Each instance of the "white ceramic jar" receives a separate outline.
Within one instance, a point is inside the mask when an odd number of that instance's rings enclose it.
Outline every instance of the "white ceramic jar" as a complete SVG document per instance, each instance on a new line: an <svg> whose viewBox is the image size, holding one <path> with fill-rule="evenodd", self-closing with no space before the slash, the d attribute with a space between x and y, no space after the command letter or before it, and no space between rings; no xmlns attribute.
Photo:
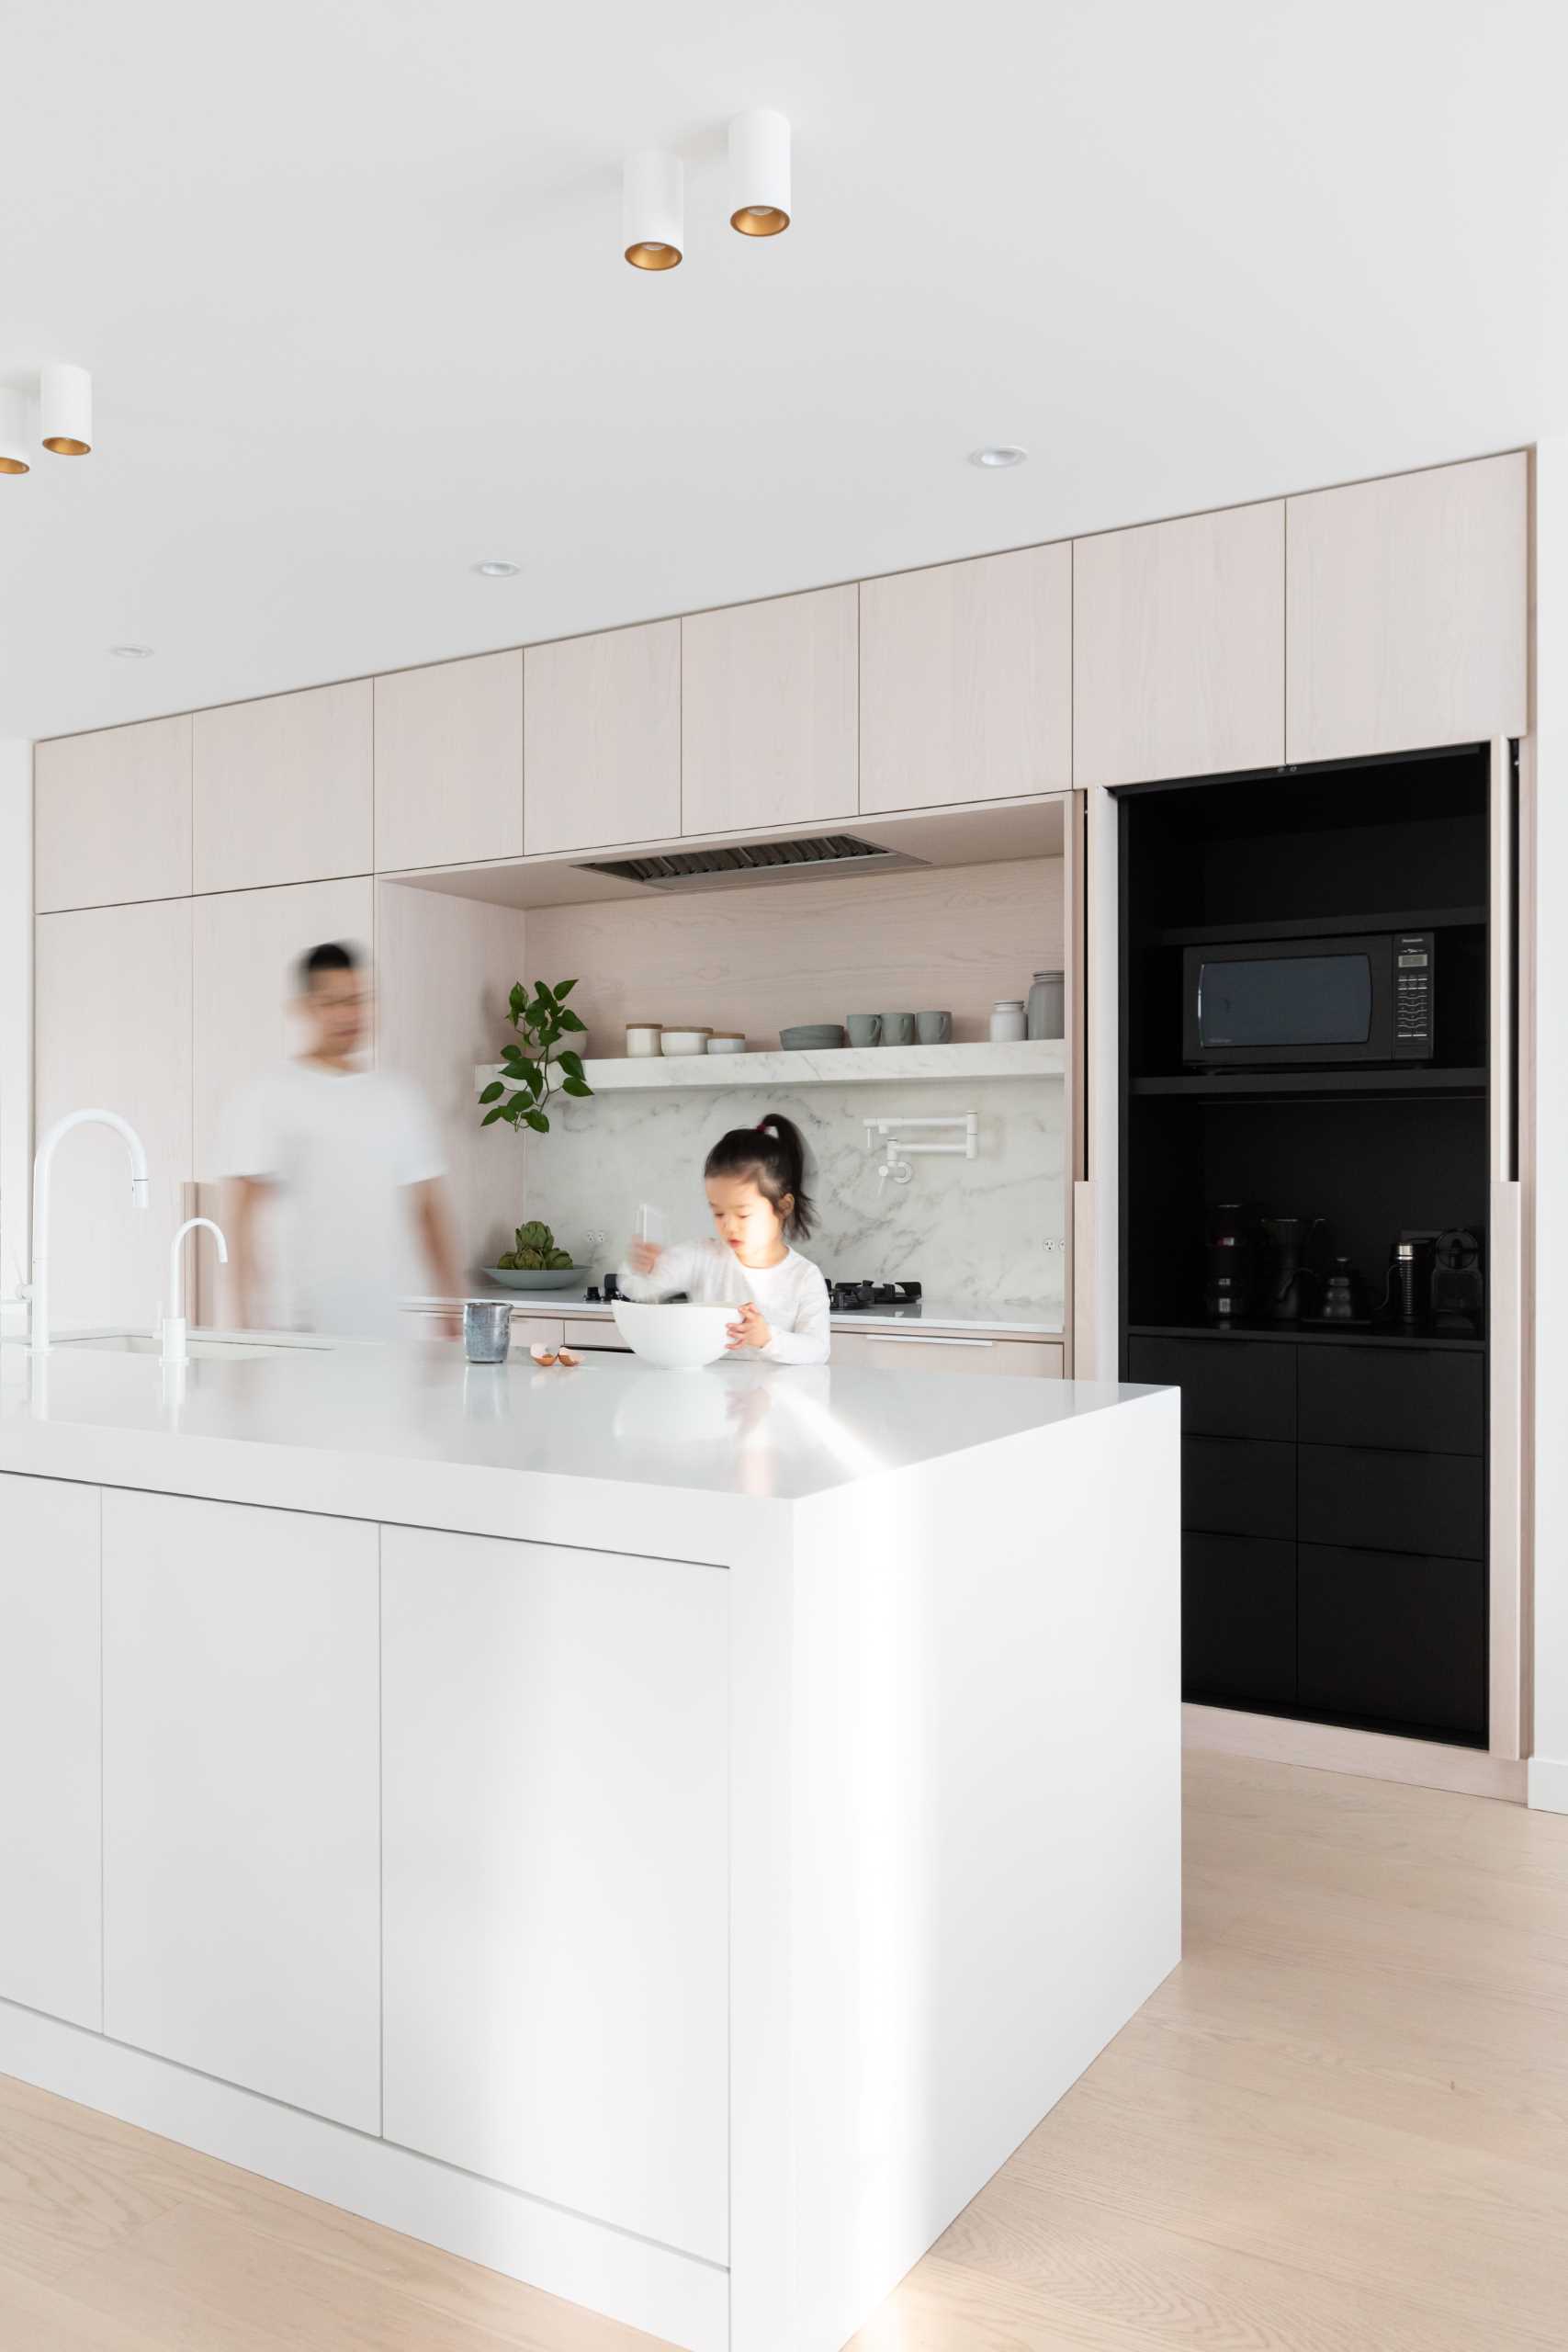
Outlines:
<svg viewBox="0 0 1568 2352"><path fill-rule="evenodd" d="M994 1002L990 1019L990 1041L994 1043L1022 1042L1026 1038L1027 1019L1024 1000L1006 1000Z"/></svg>
<svg viewBox="0 0 1568 2352"><path fill-rule="evenodd" d="M662 1025L657 1023L628 1023L626 1029L626 1053L628 1057L657 1057L661 1053Z"/></svg>
<svg viewBox="0 0 1568 2352"><path fill-rule="evenodd" d="M666 1057L703 1055L706 1053L711 1032L707 1027L689 1028L665 1028L661 1031L660 1050Z"/></svg>

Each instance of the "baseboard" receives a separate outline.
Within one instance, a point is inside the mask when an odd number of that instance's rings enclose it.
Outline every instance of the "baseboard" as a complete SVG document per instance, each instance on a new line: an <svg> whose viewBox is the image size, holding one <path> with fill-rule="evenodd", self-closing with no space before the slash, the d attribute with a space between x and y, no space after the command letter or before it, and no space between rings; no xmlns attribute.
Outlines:
<svg viewBox="0 0 1568 2352"><path fill-rule="evenodd" d="M1537 1756L1529 1760L1528 1804L1532 1808L1568 1815L1568 1761Z"/></svg>
<svg viewBox="0 0 1568 2352"><path fill-rule="evenodd" d="M1188 1702L1183 1705L1183 1746L1187 1748L1291 1764L1520 1804L1526 1803L1526 1765L1519 1759L1497 1757L1478 1749ZM1568 1766L1554 1767L1568 1780ZM1568 1811L1568 1794L1561 1808Z"/></svg>
<svg viewBox="0 0 1568 2352"><path fill-rule="evenodd" d="M0 2001L0 2071L629 2324L692 2352L728 2352L728 2273L695 2258L11 2003Z"/></svg>

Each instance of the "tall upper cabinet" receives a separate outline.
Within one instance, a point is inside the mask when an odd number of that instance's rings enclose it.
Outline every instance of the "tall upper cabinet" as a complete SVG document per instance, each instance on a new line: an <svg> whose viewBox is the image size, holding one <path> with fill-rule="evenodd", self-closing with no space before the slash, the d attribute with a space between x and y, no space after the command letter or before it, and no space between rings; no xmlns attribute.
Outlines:
<svg viewBox="0 0 1568 2352"><path fill-rule="evenodd" d="M1284 504L1277 500L1079 539L1074 545L1074 774L1079 786L1121 785L1276 765L1284 758Z"/></svg>
<svg viewBox="0 0 1568 2352"><path fill-rule="evenodd" d="M529 854L604 847L671 838L680 832L680 620L669 620L525 649L525 850Z"/></svg>
<svg viewBox="0 0 1568 2352"><path fill-rule="evenodd" d="M513 650L378 676L374 683L375 749L375 865L378 871L517 857L523 847L523 654Z"/></svg>
<svg viewBox="0 0 1568 2352"><path fill-rule="evenodd" d="M39 912L180 897L191 890L192 718L186 714L38 743L34 753L36 911Z"/></svg>
<svg viewBox="0 0 1568 2352"><path fill-rule="evenodd" d="M682 830L688 834L843 820L854 816L858 804L858 593L852 584L688 616L682 624Z"/></svg>
<svg viewBox="0 0 1568 2352"><path fill-rule="evenodd" d="M1368 755L1525 733L1528 726L1528 458L1515 453L1292 497L1287 503L1287 758L1292 762Z"/></svg>
<svg viewBox="0 0 1568 2352"><path fill-rule="evenodd" d="M199 893L369 873L373 858L372 684L366 679L196 712L193 744L194 888Z"/></svg>
<svg viewBox="0 0 1568 2352"><path fill-rule="evenodd" d="M1049 793L1072 784L1072 548L1064 542L867 581L861 584L861 811L867 814Z"/></svg>

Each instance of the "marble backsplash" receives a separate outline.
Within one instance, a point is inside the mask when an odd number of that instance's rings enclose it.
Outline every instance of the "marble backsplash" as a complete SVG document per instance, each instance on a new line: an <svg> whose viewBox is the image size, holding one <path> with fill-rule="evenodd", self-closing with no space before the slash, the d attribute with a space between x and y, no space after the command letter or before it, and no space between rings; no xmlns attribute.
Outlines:
<svg viewBox="0 0 1568 2352"><path fill-rule="evenodd" d="M622 1256L640 1203L660 1210L671 1240L705 1236L710 1229L701 1175L706 1151L723 1132L776 1111L793 1118L807 1138L808 1183L819 1219L805 1252L837 1277L919 1278L932 1300L958 1310L1059 1320L1064 1288L1065 1091L1061 1080L1035 1077L773 1089L613 1093L582 1102L551 1101L551 1134L519 1144L497 1129L494 1148L524 1153L523 1214L549 1222L562 1245L597 1274ZM909 1184L877 1186L881 1149L866 1150L865 1118L962 1116L973 1110L979 1118L977 1158L916 1158Z"/></svg>

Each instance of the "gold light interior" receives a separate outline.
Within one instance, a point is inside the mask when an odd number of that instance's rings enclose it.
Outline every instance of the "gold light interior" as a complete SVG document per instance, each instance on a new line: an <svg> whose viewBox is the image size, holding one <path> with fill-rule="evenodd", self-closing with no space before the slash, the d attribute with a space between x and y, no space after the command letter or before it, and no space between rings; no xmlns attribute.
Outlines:
<svg viewBox="0 0 1568 2352"><path fill-rule="evenodd" d="M633 266L649 271L664 271L678 266L682 257L680 247L668 243L644 240L626 248L625 257Z"/></svg>
<svg viewBox="0 0 1568 2352"><path fill-rule="evenodd" d="M790 215L777 207L762 205L759 206L742 206L731 217L730 225L739 232L748 236L763 237L778 234L789 226Z"/></svg>
<svg viewBox="0 0 1568 2352"><path fill-rule="evenodd" d="M42 444L45 448L56 454L75 457L90 454L91 445L84 441L66 435L47 436Z"/></svg>
<svg viewBox="0 0 1568 2352"><path fill-rule="evenodd" d="M28 464L21 459L6 457L0 457L0 474L10 475L26 475L30 469Z"/></svg>

